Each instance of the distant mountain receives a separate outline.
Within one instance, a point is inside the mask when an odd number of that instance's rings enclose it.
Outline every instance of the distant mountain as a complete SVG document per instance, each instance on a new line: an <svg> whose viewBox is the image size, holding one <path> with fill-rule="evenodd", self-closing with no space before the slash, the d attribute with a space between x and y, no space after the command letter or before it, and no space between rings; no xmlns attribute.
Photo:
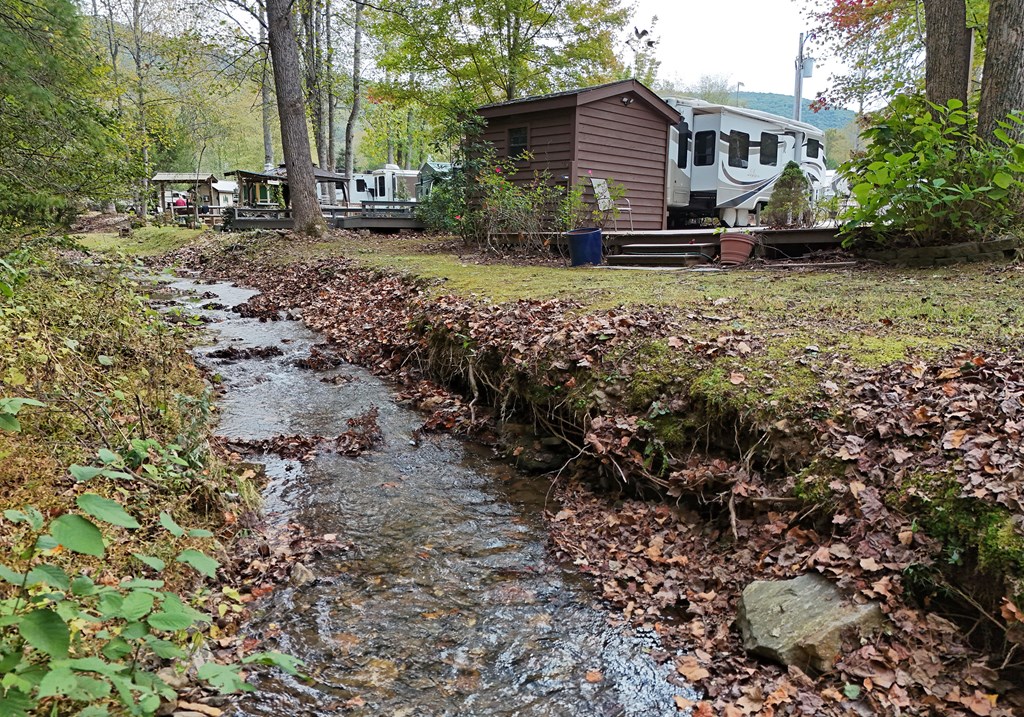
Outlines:
<svg viewBox="0 0 1024 717"><path fill-rule="evenodd" d="M738 96L744 106L790 118L793 113L793 96L774 93L740 92ZM847 109L827 109L816 113L810 110L810 100L804 97L803 102L802 121L817 127L822 130L833 129L841 129L854 120L856 113Z"/></svg>

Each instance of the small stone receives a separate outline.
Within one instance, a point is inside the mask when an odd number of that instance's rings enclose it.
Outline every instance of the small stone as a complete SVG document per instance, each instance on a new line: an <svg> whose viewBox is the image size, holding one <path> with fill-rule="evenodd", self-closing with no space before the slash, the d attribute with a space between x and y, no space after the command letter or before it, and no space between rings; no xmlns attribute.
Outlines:
<svg viewBox="0 0 1024 717"><path fill-rule="evenodd" d="M187 677L183 674L178 673L174 668L166 667L157 671L156 676L173 689L177 690L181 690L187 687L190 683Z"/></svg>
<svg viewBox="0 0 1024 717"><path fill-rule="evenodd" d="M178 704L176 700L173 700L169 702L162 702L154 714L155 717L167 717L173 714L178 709Z"/></svg>
<svg viewBox="0 0 1024 717"><path fill-rule="evenodd" d="M807 574L794 579L783 581L755 581L746 587L741 596L737 621L747 650L786 665L794 665L805 671L827 672L831 669L840 653L842 632L855 628L862 636L884 623L884 617L877 603L855 604L844 601L841 593L830 581L816 574Z"/></svg>
<svg viewBox="0 0 1024 717"><path fill-rule="evenodd" d="M307 567L301 563L296 563L291 567L290 578L290 582L292 586L297 587L307 584L316 580L315 574Z"/></svg>

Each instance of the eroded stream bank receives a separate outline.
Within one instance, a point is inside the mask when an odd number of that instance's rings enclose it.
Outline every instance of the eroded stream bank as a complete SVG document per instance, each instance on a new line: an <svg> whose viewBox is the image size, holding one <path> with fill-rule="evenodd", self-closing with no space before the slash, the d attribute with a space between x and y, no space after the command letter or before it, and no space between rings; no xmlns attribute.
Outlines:
<svg viewBox="0 0 1024 717"><path fill-rule="evenodd" d="M296 363L307 356L319 337L297 322L241 318L229 310L258 293L225 284L200 284L187 280L173 285L193 297L182 301L189 311L207 317L214 344L198 350L197 359L224 380L219 435L253 441L281 435L338 435L346 430L346 420L378 408L383 446L354 460L325 451L306 462L263 456L269 478L264 507L270 523L302 523L312 534L333 534L354 546L348 553L323 555L308 565L316 579L301 586L282 588L266 599L249 629L256 638L303 659L311 680L267 679L237 705L237 713L247 715L646 715L677 715L675 696L696 699L690 689L669 683L672 665L659 665L648 653L658 645L654 635L612 626L587 585L548 556L541 513L549 483L520 476L507 467L488 460L472 446L447 437L414 438L423 417L397 405L387 386L364 369L345 364L327 371L304 370ZM208 357L216 349L281 347L280 356L233 360Z"/></svg>

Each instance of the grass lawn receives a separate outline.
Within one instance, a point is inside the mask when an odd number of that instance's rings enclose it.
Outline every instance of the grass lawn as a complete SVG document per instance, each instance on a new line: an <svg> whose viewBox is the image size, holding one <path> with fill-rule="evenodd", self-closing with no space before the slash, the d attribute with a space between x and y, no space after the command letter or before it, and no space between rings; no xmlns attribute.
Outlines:
<svg viewBox="0 0 1024 717"><path fill-rule="evenodd" d="M116 233L92 233L81 235L84 244L90 248L98 251L117 252L142 256L153 256L162 254L188 244L205 231L200 229L190 229L173 226L149 226L133 230L131 237L121 237Z"/></svg>

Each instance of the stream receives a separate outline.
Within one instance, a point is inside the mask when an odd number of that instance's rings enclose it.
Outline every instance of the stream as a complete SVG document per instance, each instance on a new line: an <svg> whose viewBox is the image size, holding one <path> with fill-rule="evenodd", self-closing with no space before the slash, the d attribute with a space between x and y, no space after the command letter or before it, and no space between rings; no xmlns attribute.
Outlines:
<svg viewBox="0 0 1024 717"><path fill-rule="evenodd" d="M651 717L679 715L673 697L698 698L691 689L668 683L673 664L658 665L648 653L659 646L655 633L613 626L593 591L571 567L559 564L548 552L542 514L549 481L519 474L478 446L446 436L413 437L424 416L397 404L388 385L367 371L347 364L321 372L296 366L321 339L298 321L258 321L229 311L257 293L230 285L178 280L170 285L183 294L177 301L187 313L206 317L212 344L196 349L196 359L223 379L218 434L231 438L258 439L291 434L335 436L347 430L346 420L377 407L384 443L354 459L325 451L305 464L271 455L252 457L267 466L263 508L269 524L300 523L313 535L332 534L353 544L351 551L314 558L308 565L316 579L298 587L283 586L257 603L246 633L265 639L262 646L301 657L310 680L302 681L276 672L258 679L256 692L246 695L230 710L233 715L491 716L496 715ZM227 347L281 347L282 356L235 360L213 359L209 352Z"/></svg>

